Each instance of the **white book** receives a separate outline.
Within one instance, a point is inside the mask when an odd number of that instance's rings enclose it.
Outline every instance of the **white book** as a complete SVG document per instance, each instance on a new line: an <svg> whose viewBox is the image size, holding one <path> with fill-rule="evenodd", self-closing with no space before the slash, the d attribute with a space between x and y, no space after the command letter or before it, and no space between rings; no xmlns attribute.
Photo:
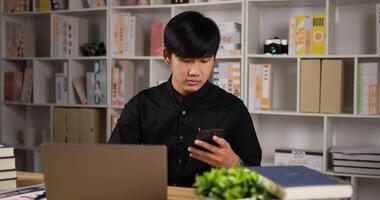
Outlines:
<svg viewBox="0 0 380 200"><path fill-rule="evenodd" d="M333 171L339 173L359 174L368 175L379 175L380 177L380 169L372 168L367 168L355 167L337 166L333 166Z"/></svg>
<svg viewBox="0 0 380 200"><path fill-rule="evenodd" d="M92 105L95 104L95 98L94 94L95 86L95 76L94 72L87 72L86 75L86 94L88 102L88 104Z"/></svg>
<svg viewBox="0 0 380 200"><path fill-rule="evenodd" d="M64 62L63 63L63 76L64 80L63 91L63 103L66 104L68 103L68 89L69 85L68 76L68 62L66 61Z"/></svg>
<svg viewBox="0 0 380 200"><path fill-rule="evenodd" d="M272 94L272 66L269 64L264 64L262 70L262 90L261 105L261 109L264 110L270 110L271 108Z"/></svg>
<svg viewBox="0 0 380 200"><path fill-rule="evenodd" d="M350 160L346 160L334 159L333 161L333 165L335 166L339 166L356 167L372 168L376 168L380 169L380 162L370 161L366 161Z"/></svg>
<svg viewBox="0 0 380 200"><path fill-rule="evenodd" d="M261 64L256 64L255 81L255 108L253 109L257 110L261 110L261 104L262 98L261 100L262 95L262 91L263 89L262 85L263 81L262 82L263 77L262 75L263 65Z"/></svg>
<svg viewBox="0 0 380 200"><path fill-rule="evenodd" d="M362 109L360 114L376 114L378 113L377 108L377 91L378 85L377 87L378 81L377 82L378 74L378 64L376 63L363 63L361 64L362 70L362 102Z"/></svg>
<svg viewBox="0 0 380 200"><path fill-rule="evenodd" d="M288 55L296 55L296 17L294 16L290 18L289 23L288 43Z"/></svg>
<svg viewBox="0 0 380 200"><path fill-rule="evenodd" d="M62 73L56 73L55 76L55 91L56 103L59 104L65 104L66 102L65 103L63 95L64 89L64 82L65 84L64 78L64 74Z"/></svg>
<svg viewBox="0 0 380 200"><path fill-rule="evenodd" d="M255 109L255 95L256 91L255 80L256 65L254 64L250 64L249 67L249 75L248 82L249 80L248 86L249 90L248 91L248 111L252 113Z"/></svg>

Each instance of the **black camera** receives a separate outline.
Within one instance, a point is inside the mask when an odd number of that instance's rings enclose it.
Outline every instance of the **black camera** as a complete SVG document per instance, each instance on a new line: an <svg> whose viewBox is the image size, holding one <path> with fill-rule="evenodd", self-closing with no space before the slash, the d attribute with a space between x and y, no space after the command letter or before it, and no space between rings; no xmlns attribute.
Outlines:
<svg viewBox="0 0 380 200"><path fill-rule="evenodd" d="M269 55L287 54L288 54L288 43L286 39L281 39L278 37L274 37L276 38L273 38L265 40L264 45L264 54Z"/></svg>
<svg viewBox="0 0 380 200"><path fill-rule="evenodd" d="M93 42L91 43L87 43L81 46L80 49L83 55L86 56L102 56L106 55L106 50L105 46L103 42Z"/></svg>

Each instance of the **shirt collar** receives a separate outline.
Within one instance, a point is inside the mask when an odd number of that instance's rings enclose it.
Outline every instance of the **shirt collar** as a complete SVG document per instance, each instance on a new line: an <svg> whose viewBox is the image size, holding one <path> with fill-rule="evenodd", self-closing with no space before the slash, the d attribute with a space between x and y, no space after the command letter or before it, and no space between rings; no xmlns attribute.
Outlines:
<svg viewBox="0 0 380 200"><path fill-rule="evenodd" d="M200 100L208 94L210 89L210 85L209 81L206 81L205 83L199 90L188 95L187 96L185 104L192 104L199 101ZM179 93L177 92L172 84L172 74L167 81L168 93L169 96L175 99L175 100L178 104L182 104L179 99Z"/></svg>

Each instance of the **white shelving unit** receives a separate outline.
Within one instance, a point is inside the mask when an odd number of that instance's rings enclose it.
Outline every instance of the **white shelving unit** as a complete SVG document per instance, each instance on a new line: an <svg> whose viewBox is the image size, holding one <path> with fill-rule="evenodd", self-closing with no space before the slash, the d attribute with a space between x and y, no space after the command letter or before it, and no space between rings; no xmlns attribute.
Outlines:
<svg viewBox="0 0 380 200"><path fill-rule="evenodd" d="M234 21L242 24L242 56L217 57L217 62L226 61L240 61L242 78L241 83L242 99L248 103L248 66L252 63L271 63L273 67L273 109L269 111L258 110L251 113L263 152L263 165L274 165L274 149L281 147L319 149L323 151L325 173L350 179L355 188L355 194L351 199L375 199L379 196L380 176L373 176L336 173L330 168L328 150L335 145L380 145L380 115L369 116L359 115L355 108L356 102L356 72L358 64L364 62L380 62L380 52L376 52L375 6L380 0L231 0L212 2L205 0L192 0L187 4L170 4L170 0L151 0L151 5L143 6L133 6L119 5L117 0L107 0L107 8L88 8L81 1L68 0L69 9L65 10L42 12L37 11L20 13L1 13L0 43L5 44L5 21L24 21L34 27L44 27L36 29L36 56L24 58L5 58L5 46L1 44L0 81L3 85L3 73L9 71L21 71L28 65L33 67L34 83L32 103L14 102L5 102L2 85L0 91L0 98L2 103L0 107L0 124L1 140L17 145L17 133L20 128L30 126L48 130L52 134L53 108L58 107L87 107L105 110L107 129L105 140L111 136L111 114L121 112L123 106L115 106L111 104L111 69L118 60L125 60L133 78L126 87L130 97L146 88L157 85L158 81L167 80L170 74L170 70L161 57L150 56L150 25L153 20L168 21L177 14L189 10L198 11L218 22ZM300 112L300 64L302 59L343 59L345 66L344 114L305 113ZM291 16L321 14L327 14L327 54L323 56L311 56L263 55L264 40L276 36L288 38L288 21ZM86 37L88 41L103 41L107 49L107 56L92 57L52 58L52 27L51 23L53 15L69 15L87 19L90 26L90 34ZM68 62L69 78L79 76L93 69L93 63L99 60L107 60L107 105L81 105L76 99L71 84L69 91L69 105L56 105L52 79L57 72L62 72L62 64ZM111 55L112 40L111 29L112 16L117 13L130 13L139 17L144 29L144 55L122 57ZM15 147L33 153L36 158L31 161L33 165L32 170L40 171L38 147L20 146Z"/></svg>

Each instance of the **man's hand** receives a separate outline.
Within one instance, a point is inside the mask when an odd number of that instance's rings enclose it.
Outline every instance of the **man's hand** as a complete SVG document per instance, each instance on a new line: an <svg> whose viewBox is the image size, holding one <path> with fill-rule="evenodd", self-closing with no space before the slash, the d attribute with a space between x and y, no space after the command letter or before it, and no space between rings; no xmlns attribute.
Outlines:
<svg viewBox="0 0 380 200"><path fill-rule="evenodd" d="M213 136L213 140L220 146L215 146L203 141L199 140L195 140L195 144L209 151L210 152L199 150L193 147L189 147L188 150L190 153L190 157L200 160L214 167L225 167L229 168L234 166L238 164L240 160L240 159L234 152L231 148L229 143L225 140L222 138L215 136Z"/></svg>

